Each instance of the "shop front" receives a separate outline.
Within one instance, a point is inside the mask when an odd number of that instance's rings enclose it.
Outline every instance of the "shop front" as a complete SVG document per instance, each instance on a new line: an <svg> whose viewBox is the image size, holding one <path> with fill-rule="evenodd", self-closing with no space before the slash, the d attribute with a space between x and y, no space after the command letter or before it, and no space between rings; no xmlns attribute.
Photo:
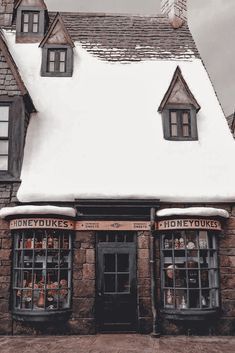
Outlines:
<svg viewBox="0 0 235 353"><path fill-rule="evenodd" d="M51 206L49 211L43 212L43 206L35 206L36 210L25 213L24 206L19 206L6 215L12 241L12 282L10 299L10 305L13 322L13 331L30 332L37 328L37 332L45 333L47 329L51 332L82 334L101 332L131 332L152 333L156 335L160 333L187 332L188 328L203 326L207 329L213 327L223 314L221 310L222 302L219 259L221 235L229 213L225 210L208 208L159 209L159 205L146 205L137 218L131 218L130 209L128 215L89 216L79 214L76 208L67 208L63 215L59 207Z"/></svg>

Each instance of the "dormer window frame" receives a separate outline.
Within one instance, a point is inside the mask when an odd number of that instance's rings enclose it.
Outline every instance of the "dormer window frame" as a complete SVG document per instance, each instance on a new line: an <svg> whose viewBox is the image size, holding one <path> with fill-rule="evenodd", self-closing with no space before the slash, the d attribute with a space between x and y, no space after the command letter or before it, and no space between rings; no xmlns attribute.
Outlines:
<svg viewBox="0 0 235 353"><path fill-rule="evenodd" d="M41 72L41 76L46 77L71 77L73 73L73 49L70 45L64 44L45 44L42 49L42 59ZM55 55L55 66L54 71L50 70L50 64L49 66L50 60L50 53L54 51L55 53L64 52L65 52L65 62L64 60L65 71L60 71L60 57L59 55Z"/></svg>
<svg viewBox="0 0 235 353"><path fill-rule="evenodd" d="M164 139L174 141L197 141L198 139L197 118L197 114L196 109L193 105L189 104L167 104L164 108L162 112L162 120ZM183 119L183 115L186 111L189 117L188 122L189 124L184 123ZM188 129L189 131L188 136L184 131L184 126L188 125ZM173 114L171 113L175 113L175 117L174 122L172 118Z"/></svg>
<svg viewBox="0 0 235 353"><path fill-rule="evenodd" d="M46 24L46 19L45 10L39 7L25 6L19 6L17 10L16 25L16 41L19 42L36 42L40 41L43 37L45 33L47 22ZM29 14L29 21L28 23L29 27L29 31L24 31L24 14ZM33 17L34 14L38 14L38 31L36 32L33 31L34 24Z"/></svg>

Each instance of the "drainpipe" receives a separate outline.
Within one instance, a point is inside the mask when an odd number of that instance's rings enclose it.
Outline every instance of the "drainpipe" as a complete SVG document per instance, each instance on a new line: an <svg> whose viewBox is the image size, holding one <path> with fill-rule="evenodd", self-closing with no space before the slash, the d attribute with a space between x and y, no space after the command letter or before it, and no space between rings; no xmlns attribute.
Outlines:
<svg viewBox="0 0 235 353"><path fill-rule="evenodd" d="M153 322L153 327L152 334L151 332L152 337L159 338L160 336L159 324L158 320L157 309L157 305L156 278L156 264L155 257L156 259L155 243L155 239L154 235L155 229L155 218L156 210L155 208L151 208L150 215L151 224L150 233L150 265L151 285L151 295Z"/></svg>

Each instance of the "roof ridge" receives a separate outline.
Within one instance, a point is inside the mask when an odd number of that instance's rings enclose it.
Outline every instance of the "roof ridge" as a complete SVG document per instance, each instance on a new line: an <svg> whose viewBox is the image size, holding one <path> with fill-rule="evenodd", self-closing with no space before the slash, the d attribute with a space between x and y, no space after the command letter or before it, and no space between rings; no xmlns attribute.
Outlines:
<svg viewBox="0 0 235 353"><path fill-rule="evenodd" d="M107 16L114 17L141 17L162 18L168 18L167 15L163 14L142 14L124 13L120 13L92 12L88 12L70 11L48 11L49 14L55 14L59 12L60 14L71 15L81 15L93 17L103 17Z"/></svg>

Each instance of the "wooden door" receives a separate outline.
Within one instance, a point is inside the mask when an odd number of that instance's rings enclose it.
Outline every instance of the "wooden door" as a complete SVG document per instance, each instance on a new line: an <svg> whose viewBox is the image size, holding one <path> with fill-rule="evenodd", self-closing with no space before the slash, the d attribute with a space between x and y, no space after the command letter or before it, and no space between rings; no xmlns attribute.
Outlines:
<svg viewBox="0 0 235 353"><path fill-rule="evenodd" d="M137 299L136 296L136 245L134 241L130 242L120 240L128 238L117 232L115 239L119 241L110 241L110 238L107 236L108 241L104 242L98 242L97 271L97 321L101 331L134 331L136 324ZM113 237L114 233L110 236Z"/></svg>

